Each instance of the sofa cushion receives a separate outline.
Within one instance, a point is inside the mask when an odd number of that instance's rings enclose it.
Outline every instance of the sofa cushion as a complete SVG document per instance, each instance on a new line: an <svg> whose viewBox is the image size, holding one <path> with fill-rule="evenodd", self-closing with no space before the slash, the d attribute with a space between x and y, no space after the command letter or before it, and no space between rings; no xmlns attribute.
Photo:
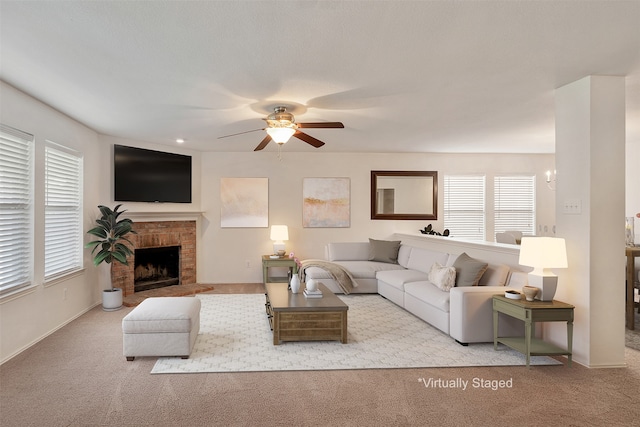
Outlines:
<svg viewBox="0 0 640 427"><path fill-rule="evenodd" d="M456 287L471 286L477 286L481 277L487 269L488 263L472 258L463 252L463 253L459 255L453 265L456 271Z"/></svg>
<svg viewBox="0 0 640 427"><path fill-rule="evenodd" d="M428 274L435 261L442 265L446 265L449 255L448 253L413 247L411 251L407 265L407 268L420 271Z"/></svg>
<svg viewBox="0 0 640 427"><path fill-rule="evenodd" d="M407 268L410 256L412 249L412 247L408 245L401 245L399 250L398 253L398 258L397 263L402 266L402 267Z"/></svg>
<svg viewBox="0 0 640 427"><path fill-rule="evenodd" d="M329 243L326 247L326 257L328 261L352 261L350 260L359 261L364 261L368 260L369 252L369 243L365 242L338 242L336 243Z"/></svg>
<svg viewBox="0 0 640 427"><path fill-rule="evenodd" d="M349 271L353 278L366 278L375 279L378 272L389 270L404 270L402 267L396 264L392 264L380 262L366 261L336 261L335 263L343 267Z"/></svg>
<svg viewBox="0 0 640 427"><path fill-rule="evenodd" d="M506 284L508 276L510 269L507 265L502 264L500 265L493 264L489 264L486 270L480 279L478 285L481 286L503 286Z"/></svg>
<svg viewBox="0 0 640 427"><path fill-rule="evenodd" d="M402 268L398 270L393 270L379 271L376 276L378 280L384 282L403 291L405 283L419 281L424 281L428 280L428 273L415 270L407 270Z"/></svg>
<svg viewBox="0 0 640 427"><path fill-rule="evenodd" d="M448 291L455 285L456 271L454 267L446 267L437 262L435 262L432 266L430 271L428 275L428 280L440 289L444 291Z"/></svg>
<svg viewBox="0 0 640 427"><path fill-rule="evenodd" d="M440 289L428 281L421 281L417 282L413 282L405 284L405 293L414 297L415 298L440 310L447 313L450 311L450 293Z"/></svg>
<svg viewBox="0 0 640 427"><path fill-rule="evenodd" d="M400 247L401 241L390 241L376 240L369 238L369 253L368 260L387 263L397 263L398 253Z"/></svg>

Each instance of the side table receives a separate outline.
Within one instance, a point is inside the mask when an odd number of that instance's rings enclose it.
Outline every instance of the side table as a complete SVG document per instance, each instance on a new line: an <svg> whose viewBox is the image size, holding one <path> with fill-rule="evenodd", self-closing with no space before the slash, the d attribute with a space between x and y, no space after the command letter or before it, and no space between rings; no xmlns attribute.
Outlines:
<svg viewBox="0 0 640 427"><path fill-rule="evenodd" d="M627 264L626 271L627 275L626 284L626 327L630 330L634 330L635 323L634 314L634 292L635 270L635 257L640 257L640 247L626 247L625 253L627 260Z"/></svg>
<svg viewBox="0 0 640 427"><path fill-rule="evenodd" d="M277 258L273 258L269 255L262 255L263 283L276 282L287 282L287 278L276 278L268 276L268 269L271 267L288 267L292 272L292 274L297 274L298 270L298 266L294 259L285 256Z"/></svg>
<svg viewBox="0 0 640 427"><path fill-rule="evenodd" d="M527 301L523 299L517 300L507 298L501 295L494 295L493 300L494 351L499 342L526 355L526 366L530 368L530 355L568 355L568 366L571 366L572 358L572 349L574 306L557 300L549 301ZM551 322L554 321L567 321L567 350L534 337L536 322ZM498 312L525 321L525 337L498 337Z"/></svg>

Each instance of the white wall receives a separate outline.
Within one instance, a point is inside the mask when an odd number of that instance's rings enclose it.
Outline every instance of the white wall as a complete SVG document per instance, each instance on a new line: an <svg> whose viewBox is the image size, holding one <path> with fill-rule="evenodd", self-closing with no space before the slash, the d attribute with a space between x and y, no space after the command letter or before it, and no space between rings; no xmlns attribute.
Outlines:
<svg viewBox="0 0 640 427"><path fill-rule="evenodd" d="M35 135L35 192L34 215L35 221L33 286L14 295L4 296L0 301L0 362L3 362L88 310L99 302L101 288L99 272L92 264L87 252L85 252L85 270L78 275L51 283L44 283L44 144L47 139L84 153L84 207L85 229L91 226L96 215L96 205L101 201L99 195L99 182L107 170L99 155L98 146L98 136L95 132L8 85L0 80L0 121L4 124Z"/></svg>
<svg viewBox="0 0 640 427"><path fill-rule="evenodd" d="M200 250L205 262L198 264L198 281L205 283L262 282L261 255L273 252L268 228L220 228L220 177L269 177L269 224L288 224L290 240L286 242L286 248L302 258L322 258L325 244L332 241L364 241L368 238L386 238L397 232L414 233L430 223L441 232L443 228L443 199L441 178L438 202L439 219L435 221L370 220L370 170L437 170L440 177L453 173L486 173L488 184L495 174L530 172L538 175L538 220L551 228L555 223L555 194L544 184L544 172L549 169L553 170L553 155L451 154L424 154L408 153L388 154L338 153L288 153L285 145L280 161L276 154L267 152L233 153L202 153L202 208L204 212ZM349 177L351 186L351 228L302 228L302 183L304 177ZM488 236L492 241L493 232L489 231Z"/></svg>
<svg viewBox="0 0 640 427"><path fill-rule="evenodd" d="M1 122L36 135L36 177L34 287L17 295L0 299L0 364L101 302L101 289L108 287L108 270L92 266L89 251L85 252L85 269L80 275L47 285L43 284L43 270L44 208L42 204L43 191L43 143L48 139L84 152L84 205L85 231L93 226L99 204L114 205L112 186L112 147L114 143L192 155L194 162L194 202L190 204L165 204L127 203L123 205L134 219L144 217L144 213L202 213L198 222L198 281L202 283L253 283L262 281L260 256L273 251L268 228L220 229L220 177L269 177L269 224L288 224L291 237L286 246L303 258L322 257L324 244L331 241L389 237L398 232L414 233L429 223L437 230L442 230L442 215L438 221L406 221L370 220L370 170L437 170L441 177L449 173L486 173L489 183L494 174L530 172L538 175L538 222L551 227L554 223L554 195L544 185L544 171L554 168L554 155L374 154L289 153L284 146L281 161L273 152L227 153L198 153L181 146L173 147L101 135L0 81ZM349 177L351 181L351 228L302 228L302 181L303 177ZM443 199L440 191L438 212L442 213ZM493 197L489 187L487 197Z"/></svg>

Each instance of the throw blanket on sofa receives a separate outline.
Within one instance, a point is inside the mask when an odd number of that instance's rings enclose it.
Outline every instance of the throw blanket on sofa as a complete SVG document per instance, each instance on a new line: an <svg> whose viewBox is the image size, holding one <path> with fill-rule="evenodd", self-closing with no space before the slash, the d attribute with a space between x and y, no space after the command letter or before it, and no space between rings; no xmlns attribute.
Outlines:
<svg viewBox="0 0 640 427"><path fill-rule="evenodd" d="M307 267L318 267L323 269L328 272L344 292L344 294L349 294L357 284L349 271L337 264L323 260L315 259L301 260L300 277L303 282L304 280L304 272Z"/></svg>

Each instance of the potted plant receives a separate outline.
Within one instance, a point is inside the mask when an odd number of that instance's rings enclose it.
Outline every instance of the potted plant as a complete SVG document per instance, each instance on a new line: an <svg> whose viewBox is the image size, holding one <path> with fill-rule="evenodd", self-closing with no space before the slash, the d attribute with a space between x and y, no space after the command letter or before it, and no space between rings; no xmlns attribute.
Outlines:
<svg viewBox="0 0 640 427"><path fill-rule="evenodd" d="M113 262L118 262L128 266L127 257L134 253L125 243L133 245L131 241L124 236L130 233L137 234L133 229L133 222L127 218L119 219L120 215L127 211L118 211L122 205L118 205L112 210L108 207L100 205L99 208L101 215L96 221L97 226L86 232L99 238L84 245L87 248L92 248L93 261L94 265L98 266L103 262L110 264ZM111 288L103 290L103 309L107 311L111 311L120 309L122 305L122 289L118 288L114 288L111 278L111 270L109 270Z"/></svg>

